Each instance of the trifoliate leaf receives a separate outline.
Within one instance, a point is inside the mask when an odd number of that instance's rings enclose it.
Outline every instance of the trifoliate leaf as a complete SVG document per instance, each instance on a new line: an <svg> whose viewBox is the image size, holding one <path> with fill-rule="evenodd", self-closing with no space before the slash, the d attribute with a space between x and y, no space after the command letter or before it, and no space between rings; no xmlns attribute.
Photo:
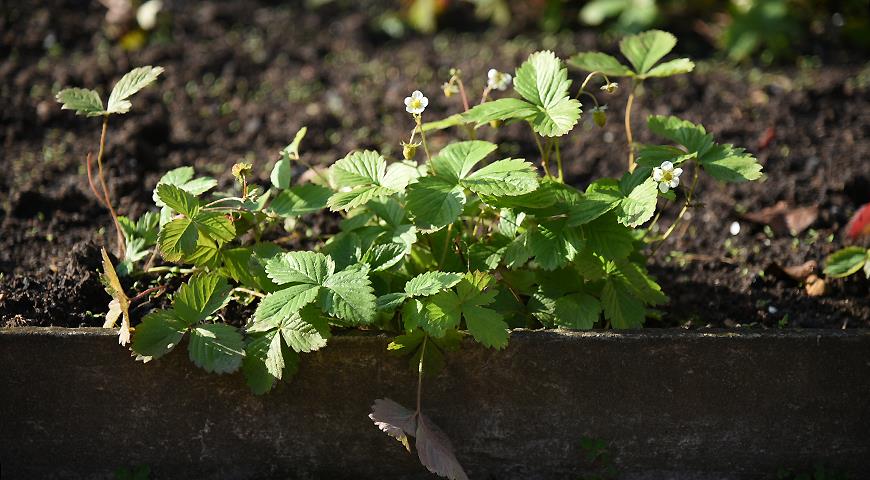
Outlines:
<svg viewBox="0 0 870 480"><path fill-rule="evenodd" d="M61 90L57 95L56 100L63 105L61 109L75 110L76 115L83 115L89 117L94 117L103 115L107 113L104 109L100 96L96 91L82 88L69 88Z"/></svg>
<svg viewBox="0 0 870 480"><path fill-rule="evenodd" d="M495 311L491 309L475 305L463 305L462 310L468 330L477 341L486 347L500 349L507 346L509 337L508 325L503 320L503 316Z"/></svg>
<svg viewBox="0 0 870 480"><path fill-rule="evenodd" d="M180 188L171 184L159 184L156 189L158 197L164 204L173 210L182 214L188 217L193 217L198 212L200 207L199 202L195 196Z"/></svg>
<svg viewBox="0 0 870 480"><path fill-rule="evenodd" d="M165 205L158 195L158 187L165 184L173 185L195 196L199 196L217 185L217 181L215 179L208 177L193 178L194 170L192 167L179 167L168 172L160 179L152 194L152 199L158 207L164 207Z"/></svg>
<svg viewBox="0 0 870 480"><path fill-rule="evenodd" d="M470 123L472 122L479 126L486 124L494 120L521 119L527 120L533 118L539 113L539 109L527 102L520 99L510 98L504 98L483 103L472 108L463 115L464 120Z"/></svg>
<svg viewBox="0 0 870 480"><path fill-rule="evenodd" d="M408 281L405 286L405 293L408 297L425 296L430 296L455 286L463 277L461 274L436 271L430 271L419 275Z"/></svg>
<svg viewBox="0 0 870 480"><path fill-rule="evenodd" d="M284 340L294 351L304 353L317 350L325 346L330 335L330 330L327 320L320 315L316 307L309 305L280 322L279 329Z"/></svg>
<svg viewBox="0 0 870 480"><path fill-rule="evenodd" d="M633 250L633 237L629 228L615 221L614 214L611 213L598 218L594 221L582 226L584 237L586 240L586 247L596 254L609 259L618 259L627 257Z"/></svg>
<svg viewBox="0 0 870 480"><path fill-rule="evenodd" d="M325 187L313 184L306 184L298 186L291 187L280 192L272 201L269 207L275 214L284 217L295 217L316 212L321 210L326 207L328 199L332 195L332 191Z"/></svg>
<svg viewBox="0 0 870 480"><path fill-rule="evenodd" d="M411 450L408 436L412 436L416 435L417 426L416 423L416 412L408 409L389 399L377 399L372 407L372 412L369 417L379 429L391 437L397 440L410 452Z"/></svg>
<svg viewBox="0 0 870 480"><path fill-rule="evenodd" d="M207 274L192 276L178 291L173 300L173 309L178 318L190 325L200 322L219 310L228 302L231 289L224 277L216 274Z"/></svg>
<svg viewBox="0 0 870 480"><path fill-rule="evenodd" d="M590 72L598 71L609 77L621 77L630 76L634 73L630 69L623 65L615 57L599 52L581 52L573 56L568 60L568 64L585 71Z"/></svg>
<svg viewBox="0 0 870 480"><path fill-rule="evenodd" d="M492 163L470 174L461 181L462 185L471 190L482 195L505 196L513 196L525 194L533 191L538 188L538 177L533 165L520 159L504 159Z"/></svg>
<svg viewBox="0 0 870 480"><path fill-rule="evenodd" d="M742 182L756 180L762 177L762 167L752 155L747 153L742 148L736 148L729 144L716 145L699 158L699 162L704 170L719 181L726 182Z"/></svg>
<svg viewBox="0 0 870 480"><path fill-rule="evenodd" d="M560 297L555 300L553 320L555 324L561 327L578 330L587 330L592 328L598 319L602 309L601 305L597 299L585 293L576 293Z"/></svg>
<svg viewBox="0 0 870 480"><path fill-rule="evenodd" d="M167 223L160 231L158 237L158 246L162 255L167 261L174 262L178 262L186 255L190 255L196 250L198 237L198 232L195 224L188 218L178 218Z"/></svg>
<svg viewBox="0 0 870 480"><path fill-rule="evenodd" d="M172 310L158 310L145 316L143 320L136 328L131 347L134 352L139 355L141 360L148 361L161 357L176 347L189 327L186 323L177 317Z"/></svg>
<svg viewBox="0 0 870 480"><path fill-rule="evenodd" d="M421 177L417 183L412 184L408 187L406 207L414 218L414 222L417 227L424 229L436 229L449 225L458 219L466 200L462 187L437 176Z"/></svg>
<svg viewBox="0 0 870 480"><path fill-rule="evenodd" d="M617 218L620 223L629 227L636 227L650 220L655 212L658 195L658 188L657 184L652 177L648 177L643 183L634 187L628 195L621 200L620 207L617 213Z"/></svg>
<svg viewBox="0 0 870 480"><path fill-rule="evenodd" d="M322 285L327 289L322 297L322 307L324 312L353 324L369 324L374 320L376 313L376 298L366 269L351 267L328 277Z"/></svg>
<svg viewBox="0 0 870 480"><path fill-rule="evenodd" d="M298 251L294 252L287 252L270 260L265 267L269 278L279 285L296 283L316 285L322 285L327 278L335 272L335 265L331 258L323 254L309 251Z"/></svg>
<svg viewBox="0 0 870 480"><path fill-rule="evenodd" d="M514 84L516 91L525 99L537 107L538 111L530 120L535 131L543 136L552 137L564 135L575 126L580 117L580 102L570 98L568 91L571 83L567 76L567 70L562 65L561 61L553 52L547 51L533 53L517 70Z"/></svg>
<svg viewBox="0 0 870 480"><path fill-rule="evenodd" d="M425 415L420 414L417 418L416 445L420 462L431 472L452 480L467 480L469 479L453 453L453 448L447 436Z"/></svg>
<svg viewBox="0 0 870 480"><path fill-rule="evenodd" d="M263 331L276 328L280 323L316 300L321 289L319 285L303 284L296 284L269 294L260 301L254 315L254 324L248 331Z"/></svg>
<svg viewBox="0 0 870 480"><path fill-rule="evenodd" d="M644 76L648 78L651 77L667 77L679 74L684 74L693 71L695 64L687 58L679 58L658 65L649 70Z"/></svg>
<svg viewBox="0 0 870 480"><path fill-rule="evenodd" d="M144 66L136 68L124 75L115 85L108 100L107 113L115 113L120 114L127 113L130 109L132 105L127 99L156 80L159 75L165 70L161 67Z"/></svg>
<svg viewBox="0 0 870 480"><path fill-rule="evenodd" d="M230 325L222 323L215 324L202 324L192 329L189 345L189 357L193 363L211 373L230 373L235 371L240 367L245 354L243 338L237 329Z"/></svg>
<svg viewBox="0 0 870 480"><path fill-rule="evenodd" d="M654 65L663 57L673 49L677 42L676 37L669 33L658 30L652 30L626 37L620 43L620 49L623 54L632 64L636 73L640 76L646 75Z"/></svg>
<svg viewBox="0 0 870 480"><path fill-rule="evenodd" d="M837 278L842 278L853 274L859 271L864 266L866 262L870 262L870 251L862 247L854 246L850 246L839 250L828 256L825 261L824 274L830 277Z"/></svg>
<svg viewBox="0 0 870 480"><path fill-rule="evenodd" d="M642 327L645 317L645 310L642 303L630 293L626 286L619 281L614 279L608 279L605 283L602 292L601 298L604 314L614 328L621 329L638 328Z"/></svg>
<svg viewBox="0 0 870 480"><path fill-rule="evenodd" d="M432 159L431 164L435 174L439 177L450 181L456 183L461 179L466 177L473 167L496 149L498 146L490 142L474 140L475 141L465 141L453 143L447 146L442 150Z"/></svg>
<svg viewBox="0 0 870 480"><path fill-rule="evenodd" d="M713 136L707 133L703 126L674 116L651 115L648 119L648 127L654 133L668 139L685 147L689 153L696 153L699 157L705 154L713 145Z"/></svg>

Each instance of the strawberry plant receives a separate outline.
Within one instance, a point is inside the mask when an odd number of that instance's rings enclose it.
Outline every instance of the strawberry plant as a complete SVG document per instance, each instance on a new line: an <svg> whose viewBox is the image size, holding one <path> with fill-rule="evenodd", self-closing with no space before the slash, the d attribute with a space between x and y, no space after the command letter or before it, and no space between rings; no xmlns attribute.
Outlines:
<svg viewBox="0 0 870 480"><path fill-rule="evenodd" d="M300 152L304 128L273 164L269 186L254 183L251 163L237 163L231 171L238 184L232 191L209 194L217 183L185 166L166 173L154 189L155 211L135 220L117 217L126 252L117 271L105 254L105 280L113 299L107 326L123 318L120 339L143 362L161 357L185 344L192 363L211 373L243 372L253 393L264 394L302 368L300 355L326 347L334 331L352 328L388 332L396 336L387 349L406 358L417 376L416 408L408 409L388 399L376 400L371 417L378 427L410 449L413 436L419 459L430 471L449 478L466 478L444 433L422 412L422 381L445 366L445 357L466 339L497 350L508 346L511 328L640 328L653 308L669 300L646 269L646 253L673 232L675 223L661 236L650 231L660 198L675 199L682 186L685 201L676 222L694 202L698 177L703 173L723 182L751 181L761 177L761 166L745 150L717 142L702 126L674 117L650 116L647 126L666 144L638 146L636 167L619 178L600 178L582 190L564 183L559 138L574 132L582 113L579 94L598 99L587 88L593 74L574 92L563 61L550 51L533 53L512 75L492 70L478 105L471 106L458 70L443 87L446 95L461 95L464 111L435 122L423 122L428 99L418 90L404 99L413 133L403 145L403 159L391 159L371 150L350 152L327 170L310 167ZM691 62L681 59L652 67L674 44L655 31L627 42L624 51L636 69L607 64L605 75L644 78L691 70ZM526 123L541 155L536 159L502 158L498 144L476 138L504 121ZM326 211L341 216L338 231L314 242L312 250L288 251L281 245L285 229ZM169 276L184 279L164 308L151 311L136 325L130 324L130 306L151 294L162 294L170 287ZM425 133L453 127L468 137L431 152ZM224 321L223 310L233 301L252 313L242 326ZM96 100L65 104L84 114L108 115ZM146 289L129 298L121 286L125 276ZM510 87L517 96L490 97ZM680 180L685 171L693 177L688 189ZM612 93L617 86L605 78L604 92Z"/></svg>

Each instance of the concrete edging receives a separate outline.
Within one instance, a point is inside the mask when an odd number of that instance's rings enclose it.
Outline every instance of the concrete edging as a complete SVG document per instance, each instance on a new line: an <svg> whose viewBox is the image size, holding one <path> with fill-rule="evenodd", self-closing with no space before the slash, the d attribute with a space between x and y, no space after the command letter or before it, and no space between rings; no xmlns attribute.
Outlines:
<svg viewBox="0 0 870 480"><path fill-rule="evenodd" d="M449 357L446 371L424 383L424 409L451 438L471 479L578 479L587 469L579 439L587 435L609 441L622 479L673 478L714 479L771 478L779 467L804 468L821 461L856 475L870 473L870 330L701 331L649 330L633 332L514 332L508 349L494 352L468 343ZM250 395L240 375L212 375L197 369L180 350L147 365L132 361L110 331L100 329L22 328L0 330L0 472L3 478L111 478L116 468L148 464L156 478L312 478L335 479L430 478L415 457L375 428L367 417L374 399L388 397L411 407L416 379L405 361L385 352L388 336L359 334L334 337L327 348L305 356L296 379L264 397Z"/></svg>

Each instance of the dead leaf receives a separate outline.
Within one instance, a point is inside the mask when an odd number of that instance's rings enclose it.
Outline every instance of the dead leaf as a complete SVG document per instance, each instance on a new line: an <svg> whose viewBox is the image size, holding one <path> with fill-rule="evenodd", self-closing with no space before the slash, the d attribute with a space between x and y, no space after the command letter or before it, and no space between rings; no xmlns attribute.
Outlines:
<svg viewBox="0 0 870 480"><path fill-rule="evenodd" d="M750 221L758 224L769 225L777 235L785 235L789 234L796 236L805 230L814 223L818 216L818 209L816 206L802 207L791 207L784 201L779 201L773 206L764 208L758 211L746 213L742 217Z"/></svg>
<svg viewBox="0 0 870 480"><path fill-rule="evenodd" d="M802 281L812 274L817 269L817 262L814 260L810 260L802 264L781 268L788 276L797 281Z"/></svg>
<svg viewBox="0 0 870 480"><path fill-rule="evenodd" d="M421 463L431 472L452 480L469 480L466 474L456 458L449 438L429 419L420 413L417 423L416 440L416 446Z"/></svg>
<svg viewBox="0 0 870 480"><path fill-rule="evenodd" d="M813 274L807 277L805 288L806 292L809 296L814 297L823 296L826 291L826 285L825 280Z"/></svg>
<svg viewBox="0 0 870 480"><path fill-rule="evenodd" d="M846 228L846 236L852 240L856 240L862 237L870 237L870 203L868 203L859 208L851 218Z"/></svg>
<svg viewBox="0 0 870 480"><path fill-rule="evenodd" d="M369 417L383 432L401 442L410 453L411 450L409 441L407 435L415 436L417 430L416 413L389 399L377 399L372 407L372 412Z"/></svg>
<svg viewBox="0 0 870 480"><path fill-rule="evenodd" d="M119 279L106 250L102 247L101 251L103 263L103 280L109 293L113 299L109 305L109 311L106 316L106 321L103 328L113 328L119 316L122 316L122 322L119 332L119 344L126 345L130 342L131 328L129 310L130 302L121 285Z"/></svg>

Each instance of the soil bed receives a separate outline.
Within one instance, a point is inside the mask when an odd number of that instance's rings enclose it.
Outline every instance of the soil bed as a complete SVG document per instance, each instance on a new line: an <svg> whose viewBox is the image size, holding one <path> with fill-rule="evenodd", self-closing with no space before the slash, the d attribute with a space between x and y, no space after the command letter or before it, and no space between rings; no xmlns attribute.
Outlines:
<svg viewBox="0 0 870 480"><path fill-rule="evenodd" d="M414 88L424 90L433 102L426 115L431 119L457 111L458 103L437 93L450 67L461 67L472 90L480 89L490 66L511 71L532 51L548 47L563 56L587 49L614 50L592 33L565 33L550 37L532 32L484 31L477 27L393 40L371 27L369 14L333 2L319 9L241 1L171 5L172 39L157 39L144 49L129 54L101 32L105 11L98 3L56 2L19 2L0 21L0 103L0 143L2 147L0 258L0 325L96 326L109 301L98 281L99 251L111 232L111 220L88 193L81 163L98 141L98 123L60 110L52 95L61 86L78 85L101 90L133 66L152 64L167 68L159 84L136 99L133 113L111 125L107 157L120 213L135 216L151 207L151 189L165 170L189 164L230 184L229 166L242 159L253 159L264 183L273 159L301 125L310 127L302 152L312 163L328 164L356 148L374 148L395 157L410 126L400 100ZM703 62L694 74L650 83L635 110L636 135L641 143L652 140L641 123L649 113L676 114L702 123L721 141L745 147L758 156L768 176L765 182L725 187L706 181L699 188L704 207L692 210L688 230L670 240L652 261L651 269L672 301L649 326L725 326L870 327L870 283L861 277L829 282L827 296L808 297L800 284L773 274L773 265L788 266L823 258L842 245L840 233L852 212L870 199L870 71L861 57L828 65L761 72ZM595 178L624 171L624 137L619 119L627 92L608 101L611 114L606 129L573 135L562 144L571 183L581 187ZM778 202L818 207L818 217L798 236L763 230L740 216ZM487 135L507 141L504 154L537 158L534 144L523 130L511 127ZM314 234L331 231L331 219L308 218ZM288 249L300 245L305 232L302 228L284 244ZM436 150L448 141L448 135L434 135L430 140ZM672 204L663 217L665 226L677 211ZM698 48L690 44L677 46L696 56ZM735 220L742 226L738 235L728 233Z"/></svg>

